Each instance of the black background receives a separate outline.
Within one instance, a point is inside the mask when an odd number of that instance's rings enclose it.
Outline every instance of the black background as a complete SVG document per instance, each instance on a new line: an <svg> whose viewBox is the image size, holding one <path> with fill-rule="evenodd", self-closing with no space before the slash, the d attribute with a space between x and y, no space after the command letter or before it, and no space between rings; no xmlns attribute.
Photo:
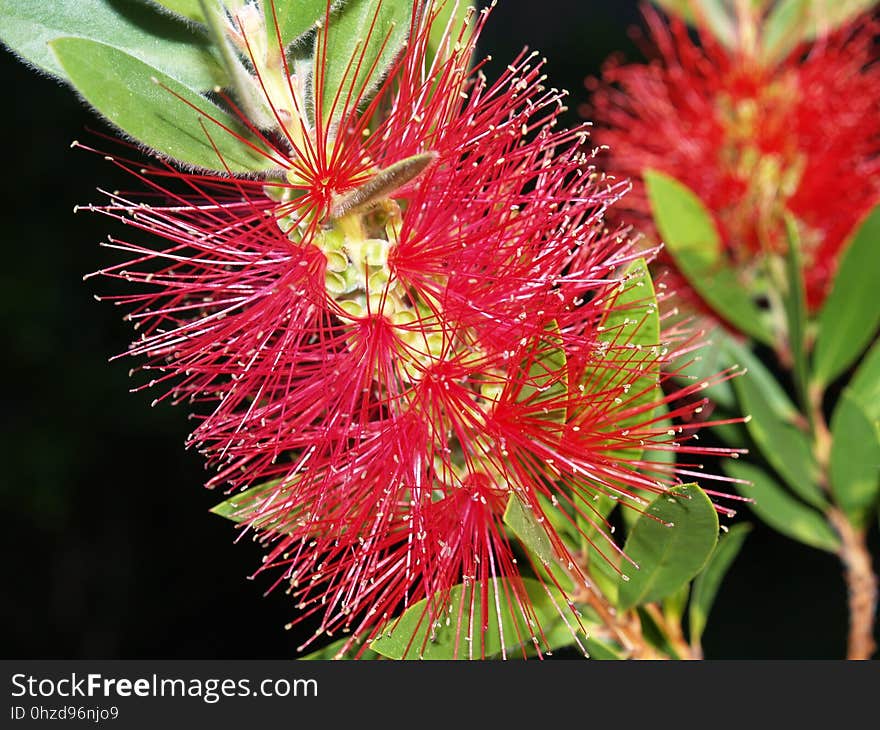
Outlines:
<svg viewBox="0 0 880 730"><path fill-rule="evenodd" d="M102 284L80 278L110 260L97 243L107 234L107 220L72 211L74 204L97 200L96 186L111 189L129 184L98 156L68 148L73 138L91 139L86 128L103 128L67 88L36 74L0 50L2 149L2 238L0 242L0 312L3 351L0 360L0 503L4 560L0 600L1 652L8 658L291 658L299 638L282 628L295 614L283 592L262 597L266 583L245 578L259 564L260 552L252 543L233 544L234 530L229 522L206 512L220 497L199 487L206 479L199 456L182 448L189 426L184 410L165 405L150 409L151 393L129 394L128 361L107 361L126 348L131 332L113 306L93 301ZM796 544L758 524L720 592L704 641L709 658L834 658L843 656L846 632L845 593L836 557ZM582 78L597 72L604 58L614 50L639 58L627 29L639 23L638 7L633 1L501 0L482 40L483 51L494 56L489 75L526 44L547 55L551 83L572 91L570 122L586 98Z"/></svg>

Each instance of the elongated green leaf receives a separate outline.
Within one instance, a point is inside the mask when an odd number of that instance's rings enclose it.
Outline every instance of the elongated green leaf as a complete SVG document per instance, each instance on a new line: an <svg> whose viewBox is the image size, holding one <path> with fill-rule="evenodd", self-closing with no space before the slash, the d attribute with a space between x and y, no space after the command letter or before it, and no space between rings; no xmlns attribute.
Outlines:
<svg viewBox="0 0 880 730"><path fill-rule="evenodd" d="M238 523L249 522L255 529L282 532L289 532L296 517L296 510L291 509L288 499L293 483L280 488L280 480L272 480L235 494L211 508L210 512Z"/></svg>
<svg viewBox="0 0 880 730"><path fill-rule="evenodd" d="M523 506L519 498L515 495L510 496L503 518L504 523L509 526L521 541L538 556L542 563L548 566L557 560L556 552L551 543L546 530L541 523L546 517L537 517Z"/></svg>
<svg viewBox="0 0 880 730"><path fill-rule="evenodd" d="M880 278L880 205L878 205L858 227L853 237L841 256L838 270L830 293L820 313L818 333L813 364L813 378L821 385L827 385L852 364L876 336L880 319L880 300L875 289Z"/></svg>
<svg viewBox="0 0 880 730"><path fill-rule="evenodd" d="M406 41L409 32L413 5L409 0L382 0L381 4L372 0L349 0L344 6L334 12L328 25L319 29L316 47L313 88L315 95L315 109L322 110L322 125L338 120L339 116L356 105L362 105L373 88L381 81Z"/></svg>
<svg viewBox="0 0 880 730"><path fill-rule="evenodd" d="M138 2L119 3L108 0L0 0L0 40L14 51L49 74L72 81L48 46L50 42L61 37L79 37L101 42L123 51L192 89L204 91L227 82L225 72L204 34Z"/></svg>
<svg viewBox="0 0 880 730"><path fill-rule="evenodd" d="M542 585L532 578L523 580L534 615L525 617L512 594L510 586L500 585L498 579L492 579L483 587L479 582L474 586L456 585L450 592L447 605L434 613L433 623L429 622L427 598L409 607L398 619L391 620L369 647L373 650L391 659L478 659L509 654L524 646L533 644L533 637L537 637L540 645L541 630L549 630L559 617L559 613ZM558 604L561 610L565 610L565 601Z"/></svg>
<svg viewBox="0 0 880 730"><path fill-rule="evenodd" d="M820 513L793 497L768 474L756 466L740 461L729 461L724 464L724 471L729 477L749 481L750 485L737 485L737 490L744 496L755 499L750 508L761 520L779 532L795 540L814 547L831 552L837 552L840 545L839 538Z"/></svg>
<svg viewBox="0 0 880 730"><path fill-rule="evenodd" d="M654 218L669 253L690 284L715 311L720 316L741 331L764 343L772 343L773 338L761 311L749 297L747 289L739 283L735 273L724 260L721 240L711 215L696 195L683 184L658 171L646 170L644 176Z"/></svg>
<svg viewBox="0 0 880 730"><path fill-rule="evenodd" d="M207 169L224 170L217 151L232 172L248 172L272 169L276 165L210 120L208 116L247 140L250 136L236 120L212 103L156 69L119 50L98 42L77 38L61 38L52 42L52 46L66 72L85 99L120 129L159 152L184 163ZM175 94L201 110L201 114L173 95Z"/></svg>
<svg viewBox="0 0 880 730"><path fill-rule="evenodd" d="M800 400L804 408L808 407L809 401L807 393L808 376L807 357L805 347L805 335L807 319L807 309L800 248L801 242L796 220L788 213L786 219L787 241L786 269L787 289L784 299L787 323L787 342L794 366L794 377Z"/></svg>
<svg viewBox="0 0 880 730"><path fill-rule="evenodd" d="M358 656L359 645L356 641L353 646L346 651L343 650L351 637L344 637L320 649L314 651L298 658L299 661L320 661L346 659L353 659L356 655L359 660L374 660L383 658L381 655L367 648Z"/></svg>
<svg viewBox="0 0 880 730"><path fill-rule="evenodd" d="M880 420L880 338L866 355L851 379L848 388L852 396L861 406L870 420L875 421Z"/></svg>
<svg viewBox="0 0 880 730"><path fill-rule="evenodd" d="M677 15L693 26L702 25L709 28L720 42L729 47L734 47L736 40L735 19L732 14L728 3L723 0L654 0L655 3L671 14Z"/></svg>
<svg viewBox="0 0 880 730"><path fill-rule="evenodd" d="M526 377L517 379L523 383L516 400L544 409L542 417L560 424L565 422L568 390L568 376L567 361L558 325L554 320L546 329L544 336L535 342L529 357L523 365Z"/></svg>
<svg viewBox="0 0 880 730"><path fill-rule="evenodd" d="M783 388L773 374L751 350L747 345L739 342L732 337L722 341L722 346L725 350L726 361L747 371L753 386L759 391L767 406L777 419L789 422L795 421L799 416L798 410ZM735 386L736 381L743 376L739 376L731 381Z"/></svg>
<svg viewBox="0 0 880 730"><path fill-rule="evenodd" d="M751 370L733 381L742 412L750 417L747 426L748 431L766 459L783 478L788 486L805 501L822 510L827 502L818 484L819 472L814 456L809 436L781 414L781 410L773 406L779 402L778 393L774 394L775 388L767 387L772 380L754 376Z"/></svg>
<svg viewBox="0 0 880 730"><path fill-rule="evenodd" d="M270 0L264 0L264 13L268 30L269 43L277 43L277 36L275 26L275 20L277 16L278 26L283 45L286 46L304 35L313 28L320 20L324 19L328 0L271 0L274 4L274 16Z"/></svg>
<svg viewBox="0 0 880 730"><path fill-rule="evenodd" d="M200 0L148 0L152 3L183 17L196 22L204 23L205 19ZM217 0L210 0L209 1L214 2Z"/></svg>
<svg viewBox="0 0 880 730"><path fill-rule="evenodd" d="M599 340L606 345L597 365L587 368L581 381L586 392L605 395L617 403L616 411L636 411L631 415L617 420L614 425L615 429L626 429L651 418L645 407L663 395L656 389L659 381L660 335L659 311L655 289L645 259L638 259L630 264L623 273L617 292L606 304ZM638 458L640 451L629 449L614 451L619 458Z"/></svg>
<svg viewBox="0 0 880 730"><path fill-rule="evenodd" d="M622 648L618 645L606 640L597 638L590 638L585 641L585 645L590 659L602 661L607 661L622 660L626 658L625 654Z"/></svg>
<svg viewBox="0 0 880 730"><path fill-rule="evenodd" d="M844 391L836 406L831 420L832 442L830 461L831 485L835 500L855 525L865 526L880 496L880 421L871 419L851 391Z"/></svg>
<svg viewBox="0 0 880 730"><path fill-rule="evenodd" d="M450 31L450 41L454 45L457 40L459 31L462 27L465 19L474 7L474 3L469 0L447 0L438 12L430 30L429 47L430 59L437 55L441 41L448 27Z"/></svg>
<svg viewBox="0 0 880 730"><path fill-rule="evenodd" d="M801 42L811 40L820 35L831 31L849 21L875 4L876 0L780 0L768 16L763 26L762 43L762 55L767 62L774 63L784 58Z"/></svg>
<svg viewBox="0 0 880 730"><path fill-rule="evenodd" d="M714 549L718 534L718 521L716 512L710 500L696 484L677 486L655 499L631 531L624 548L625 554L639 565L639 570L627 570L631 579L619 585L618 605L621 610L626 610L642 604L659 600L679 590L701 570Z"/></svg>
<svg viewBox="0 0 880 730"><path fill-rule="evenodd" d="M672 364L671 370L680 373L674 378L679 384L686 386L705 381L732 366L725 344L732 337L720 326L709 330L699 339L703 345L699 351L687 354ZM727 411L734 411L736 404L736 398L731 383L726 380L703 389L700 394Z"/></svg>
<svg viewBox="0 0 880 730"><path fill-rule="evenodd" d="M721 536L715 549L706 566L693 582L692 598L689 608L689 626L691 642L699 644L706 625L709 614L723 579L739 552L752 526L746 523L738 523L730 528L727 533Z"/></svg>

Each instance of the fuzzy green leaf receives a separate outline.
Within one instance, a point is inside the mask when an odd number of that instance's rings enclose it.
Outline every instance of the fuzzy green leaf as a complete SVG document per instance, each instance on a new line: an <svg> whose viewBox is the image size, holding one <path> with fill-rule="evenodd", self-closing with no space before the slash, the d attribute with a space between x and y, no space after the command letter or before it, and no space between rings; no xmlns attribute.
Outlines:
<svg viewBox="0 0 880 730"><path fill-rule="evenodd" d="M880 300L875 289L880 278L880 204L860 224L841 256L839 266L832 288L821 310L813 364L813 377L817 383L824 386L831 382L852 364L876 336L880 317Z"/></svg>
<svg viewBox="0 0 880 730"><path fill-rule="evenodd" d="M659 600L679 590L702 569L715 547L718 534L718 518L714 507L704 492L695 484L676 486L664 494L657 496L637 522L629 535L624 548L626 555L640 567L637 571L624 563L624 569L631 579L619 585L618 605L621 610L627 610L639 605Z"/></svg>
<svg viewBox="0 0 880 730"><path fill-rule="evenodd" d="M247 140L250 134L234 119L214 104L153 67L111 46L80 38L61 38L52 42L52 47L66 72L84 98L111 122L126 133L161 153L186 164L202 168L223 171L225 165L233 172L240 173L273 169L277 165L207 118L209 117ZM198 108L202 113L197 112L174 94ZM223 160L211 144L212 139Z"/></svg>
<svg viewBox="0 0 880 730"><path fill-rule="evenodd" d="M184 18L201 23L205 22L204 12L203 14L201 0L148 0L151 2Z"/></svg>
<svg viewBox="0 0 880 730"><path fill-rule="evenodd" d="M0 40L16 53L46 72L75 84L50 50L49 42L62 37L78 37L104 43L138 59L192 89L204 91L227 82L225 71L204 33L138 2L123 3L106 0L0 0Z"/></svg>
<svg viewBox="0 0 880 730"><path fill-rule="evenodd" d="M876 419L872 420L851 391L844 391L836 406L831 420L832 442L830 461L831 488L837 504L841 507L853 523L860 526L865 526L880 496L880 422Z"/></svg>
<svg viewBox="0 0 880 730"><path fill-rule="evenodd" d="M282 43L285 47L311 30L318 22L324 18L328 0L274 0L275 12L273 16L272 7L268 0L264 0L264 12L268 34L269 43L277 43L277 35L275 25L275 18L277 17Z"/></svg>
<svg viewBox="0 0 880 730"><path fill-rule="evenodd" d="M792 422L794 408L780 387L756 358L750 358L747 364L749 371L733 380L741 412L750 417L747 426L748 431L766 459L783 478L792 490L808 503L823 510L827 502L818 483L819 473L809 436Z"/></svg>
<svg viewBox="0 0 880 730"><path fill-rule="evenodd" d="M507 585L500 585L498 579L491 579L484 586L477 581L476 586L456 585L450 590L447 603L435 612L433 625L429 624L428 600L424 599L410 606L400 617L389 622L369 647L373 650L391 659L478 659L510 654L523 646L533 646L532 636L541 644L541 630L548 631L560 616L544 586L534 579L522 579L534 614L526 619ZM566 610L566 604L561 597L555 597L561 610Z"/></svg>
<svg viewBox="0 0 880 730"><path fill-rule="evenodd" d="M721 537L706 566L694 580L691 601L689 608L689 625L691 641L699 644L712 606L723 579L739 552L752 526L746 523L740 523L733 526Z"/></svg>
<svg viewBox="0 0 880 730"><path fill-rule="evenodd" d="M645 170L644 177L654 218L667 249L678 267L692 286L717 314L743 332L764 343L772 343L773 338L761 311L749 297L747 289L738 281L735 271L727 265L724 259L721 239L711 215L696 195L682 183L658 171Z"/></svg>
<svg viewBox="0 0 880 730"><path fill-rule="evenodd" d="M724 471L730 477L747 481L752 484L743 485L737 484L736 488L744 496L755 499L750 508L761 520L779 532L802 543L831 552L837 552L840 545L839 538L820 513L793 497L768 474L756 466L739 461L729 461L724 464Z"/></svg>
<svg viewBox="0 0 880 730"><path fill-rule="evenodd" d="M355 106L362 106L371 92L384 77L406 41L409 32L413 5L409 0L385 0L380 4L372 0L350 0L332 14L328 25L320 27L316 39L313 87L316 110L321 110L322 116L320 122L321 126L338 121L341 114Z"/></svg>

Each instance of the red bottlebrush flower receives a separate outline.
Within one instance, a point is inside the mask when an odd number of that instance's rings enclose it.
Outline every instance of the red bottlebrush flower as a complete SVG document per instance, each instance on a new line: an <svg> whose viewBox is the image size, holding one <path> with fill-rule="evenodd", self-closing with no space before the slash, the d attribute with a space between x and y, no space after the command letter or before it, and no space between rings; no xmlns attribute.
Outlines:
<svg viewBox="0 0 880 730"><path fill-rule="evenodd" d="M531 624L532 611L517 560L519 549L502 520L511 495L538 519L563 567L584 584L574 555L545 518L552 508L575 526L574 511L601 530L606 524L589 506L595 496L607 493L637 506L679 481L675 468L641 452L645 444L682 454L712 452L669 432L656 407L696 393L701 383L664 398L644 376L692 344L679 333L668 333L661 346L641 351L619 324L606 328L622 286L622 270L640 255L628 241L603 225L604 212L624 191L587 166L584 129L556 131L562 94L544 88L540 62L523 53L494 84L468 67L485 13L470 34L453 35L435 62L424 68L432 15L416 7L407 46L369 104L347 97L330 121L307 113L295 78L288 83L290 105L280 108L277 95L265 98L281 133L261 135L271 158L285 164L269 181L193 173L155 165L142 172L117 159L156 193L147 204L119 194L97 210L151 235L146 244L111 239L130 259L99 273L144 286L144 293L115 296L141 331L129 354L146 358L151 385L166 385L169 398L203 409L191 440L219 472L208 483L236 494L243 528L257 531L268 552L263 566L294 594L303 617L317 614L321 632L351 631L352 643L372 638L385 622L420 599L429 599L428 622L456 584L500 585L495 603L475 617L473 601L454 609L471 636L487 632L486 610L513 612ZM547 589L574 596L541 566L531 566ZM692 399L672 416L697 410L703 401ZM539 627L522 644L543 646ZM592 537L600 551L614 550L609 539ZM206 120L207 135L226 134ZM318 100L323 69L314 73Z"/></svg>
<svg viewBox="0 0 880 730"><path fill-rule="evenodd" d="M652 43L650 64L607 63L600 83L590 78L587 85L595 92L589 112L600 125L596 140L610 147L610 168L634 181L634 190L618 212L628 207L646 233L655 234L641 175L649 167L673 176L693 190L713 213L732 265L748 269L759 252L785 252L784 211L789 209L801 223L805 284L809 308L817 310L827 293L841 248L857 223L880 198L880 66L877 62L876 23L866 17L808 45L803 45L778 62L769 64L744 50L721 47L709 31L701 31L697 43L679 19L663 20L657 12L646 13Z"/></svg>

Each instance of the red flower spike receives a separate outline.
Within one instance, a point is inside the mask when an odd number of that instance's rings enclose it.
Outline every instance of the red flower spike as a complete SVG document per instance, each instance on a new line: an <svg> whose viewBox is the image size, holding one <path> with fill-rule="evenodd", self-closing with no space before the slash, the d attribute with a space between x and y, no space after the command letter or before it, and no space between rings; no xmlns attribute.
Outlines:
<svg viewBox="0 0 880 730"><path fill-rule="evenodd" d="M587 80L594 97L587 113L599 123L595 138L610 149L608 163L615 172L633 179L633 192L617 210L657 240L641 175L647 167L664 172L690 187L713 213L732 265L748 267L758 252L785 253L784 209L790 210L802 224L804 275L809 308L818 311L832 282L841 248L856 224L880 199L880 74L876 43L877 23L867 17L797 50L770 67L743 51L723 47L706 31L700 31L698 44L680 20L664 21L655 11L645 11L652 44L649 64L622 64L612 59L603 70L602 81Z"/></svg>
<svg viewBox="0 0 880 730"><path fill-rule="evenodd" d="M425 621L435 622L456 584L467 583L478 596L497 584L495 606L457 605L454 619L471 637L486 634L490 611L536 619L519 568L529 563L502 520L511 495L543 526L558 561L581 591L586 581L570 548L546 518L548 503L583 533L573 513L603 529L606 523L589 506L596 495L610 494L635 507L680 481L674 468L640 455L644 443L683 454L715 453L660 424L654 388L643 384L643 369L660 368L694 345L679 329L637 362L629 335L602 331L621 286L621 272L640 255L624 235L604 227L603 214L627 189L596 172L584 147L586 130L556 131L564 94L543 87L542 62L524 52L493 84L468 66L486 14L450 39L446 51L424 69L431 13L415 8L409 43L369 104L348 97L333 126L300 117L289 122L268 97L276 122L298 127L278 134L271 155L287 161L282 176L268 181L189 173L158 164L144 171L115 159L153 191L150 204L117 193L96 210L149 235L146 244L112 238L107 245L128 253L128 260L98 273L143 286L142 293L112 297L141 331L129 354L145 358L150 387L161 384L174 402L189 401L200 415L191 440L218 472L207 484L237 494L244 532L255 531L268 552L263 567L296 598L300 620L315 615L322 633L351 632L350 646L362 646L406 607L428 598ZM692 396L706 384L696 383L663 399L679 417L697 412L705 400ZM564 612L575 597L544 566L530 567ZM518 643L541 652L546 645L538 624ZM581 382L588 369L607 387L592 391ZM596 548L609 554L619 550L606 534ZM473 644L459 647L460 656L474 655ZM209 136L224 133L204 121ZM578 631L575 611L566 620ZM425 649L413 638L413 655Z"/></svg>

